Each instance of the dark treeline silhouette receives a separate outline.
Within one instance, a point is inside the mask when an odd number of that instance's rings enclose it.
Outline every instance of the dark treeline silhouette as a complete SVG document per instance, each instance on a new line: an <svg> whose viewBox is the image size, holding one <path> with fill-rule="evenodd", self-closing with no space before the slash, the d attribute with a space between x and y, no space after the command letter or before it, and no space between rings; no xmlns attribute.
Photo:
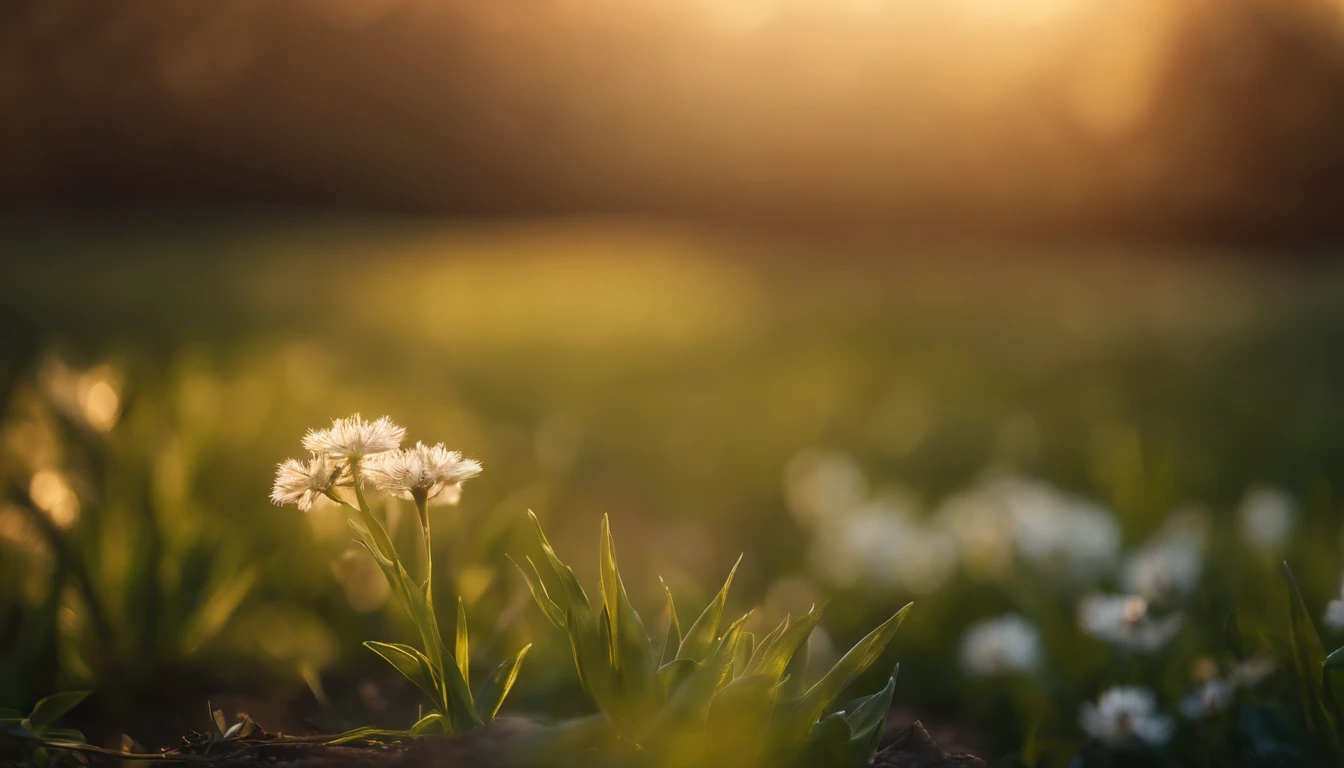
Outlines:
<svg viewBox="0 0 1344 768"><path fill-rule="evenodd" d="M824 3L780 3L780 12L745 29L714 27L699 0L297 0L293 2L145 0L11 0L0 28L0 197L21 207L183 204L343 206L464 216L637 213L821 230L881 230L1026 235L1071 234L1229 240L1329 240L1344 232L1338 191L1344 178L1344 54L1339 7L1324 0L1150 0L1168 22L1149 31L1145 18L1098 21L1033 38L1005 23L995 36L945 11L884 10L842 13ZM1010 61L1036 55L1050 45L1048 64L980 92ZM1114 42L1114 29L1161 36L1138 54Z"/></svg>

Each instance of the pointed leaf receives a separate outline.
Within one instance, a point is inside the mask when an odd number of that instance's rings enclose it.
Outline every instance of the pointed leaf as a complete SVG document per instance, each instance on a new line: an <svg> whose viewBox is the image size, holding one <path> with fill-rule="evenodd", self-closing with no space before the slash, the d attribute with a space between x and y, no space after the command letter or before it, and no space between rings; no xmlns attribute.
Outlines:
<svg viewBox="0 0 1344 768"><path fill-rule="evenodd" d="M704 666L701 662L688 659L680 659L671 661L661 667L656 674L657 683L661 694L661 700L665 702L671 699L677 692L684 681Z"/></svg>
<svg viewBox="0 0 1344 768"><path fill-rule="evenodd" d="M33 730L38 731L49 727L84 700L91 692L87 691L72 691L55 694L44 698L38 701L27 718Z"/></svg>
<svg viewBox="0 0 1344 768"><path fill-rule="evenodd" d="M517 568L524 578L535 601L541 608L549 621L557 628L562 630L566 629L564 611L550 597L535 564L530 557L524 557L531 569L531 574L510 557L507 558Z"/></svg>
<svg viewBox="0 0 1344 768"><path fill-rule="evenodd" d="M739 677L743 675L750 661L755 645L755 639L753 633L744 631L741 636L735 650L735 656L733 666L733 677ZM774 682L772 679L772 687Z"/></svg>
<svg viewBox="0 0 1344 768"><path fill-rule="evenodd" d="M1290 567L1285 562L1281 567L1289 591L1289 640L1303 711L1308 731L1315 736L1333 741L1337 740L1334 717L1326 701L1327 691L1323 688L1321 674L1325 659L1324 650Z"/></svg>
<svg viewBox="0 0 1344 768"><path fill-rule="evenodd" d="M428 659L419 650L407 645L372 641L365 641L363 645L382 657L425 693L434 703L441 703L442 695L437 677Z"/></svg>
<svg viewBox="0 0 1344 768"><path fill-rule="evenodd" d="M720 591L687 631L682 641L676 658L701 659L705 657L718 633L718 629L726 602L727 595L736 571L742 560L740 555Z"/></svg>
<svg viewBox="0 0 1344 768"><path fill-rule="evenodd" d="M659 654L659 665L664 666L673 660L681 642L681 632L672 595L669 587L660 577L659 580L665 591L669 621L662 648Z"/></svg>
<svg viewBox="0 0 1344 768"><path fill-rule="evenodd" d="M878 658L898 629L912 603L906 606L860 641L791 708L790 716L785 719L785 727L796 735L798 730L816 722L826 708L851 681L869 667Z"/></svg>
<svg viewBox="0 0 1344 768"><path fill-rule="evenodd" d="M519 652L498 666L482 684L475 694L477 710L480 719L488 723L495 717L516 680L523 661L532 646L528 644Z"/></svg>
<svg viewBox="0 0 1344 768"><path fill-rule="evenodd" d="M870 759L880 743L894 694L896 680L900 670L898 663L884 688L879 693L857 700L846 707L844 717L850 728L852 735L851 741L859 741L866 760Z"/></svg>
<svg viewBox="0 0 1344 768"><path fill-rule="evenodd" d="M454 663L446 665L443 671L444 685L446 689L448 709L447 715L453 726L453 733L460 735L466 733L476 726L483 725L482 719L478 716L472 694L457 664L454 659Z"/></svg>
<svg viewBox="0 0 1344 768"><path fill-rule="evenodd" d="M825 605L816 606L806 615L790 622L770 648L764 649L754 657L748 669L751 674L773 675L777 680L784 674L790 662L807 641L818 624L824 612ZM798 675L797 680L801 683L803 675Z"/></svg>
<svg viewBox="0 0 1344 768"><path fill-rule="evenodd" d="M617 567L614 544L608 518L604 515L601 526L600 547L600 573L604 604L604 614L611 618L611 635L608 639L610 657L614 668L616 687L625 698L644 703L650 696L656 665L652 645L641 619L629 600Z"/></svg>
<svg viewBox="0 0 1344 768"><path fill-rule="evenodd" d="M571 568L561 562L546 537L539 521L535 514L529 509L528 515L533 524L540 547L555 577L559 581L561 589L553 599L562 610L574 610L586 615L590 605L587 597Z"/></svg>
<svg viewBox="0 0 1344 768"><path fill-rule="evenodd" d="M422 717L411 727L410 733L419 735L425 733L431 729L436 727L441 730L444 734L451 735L453 732L451 724L447 718L435 709Z"/></svg>
<svg viewBox="0 0 1344 768"><path fill-rule="evenodd" d="M459 595L456 631L456 636L454 656L464 681L470 681L469 668L469 653L468 628L463 599Z"/></svg>

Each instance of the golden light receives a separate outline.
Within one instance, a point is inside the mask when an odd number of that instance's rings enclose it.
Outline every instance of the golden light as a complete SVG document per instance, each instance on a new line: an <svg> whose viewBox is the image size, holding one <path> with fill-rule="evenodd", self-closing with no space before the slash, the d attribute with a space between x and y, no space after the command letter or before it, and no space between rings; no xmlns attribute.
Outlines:
<svg viewBox="0 0 1344 768"><path fill-rule="evenodd" d="M29 494L36 506L47 514L59 528L69 528L78 520L80 508L77 496L59 473L47 468L34 474L30 482Z"/></svg>

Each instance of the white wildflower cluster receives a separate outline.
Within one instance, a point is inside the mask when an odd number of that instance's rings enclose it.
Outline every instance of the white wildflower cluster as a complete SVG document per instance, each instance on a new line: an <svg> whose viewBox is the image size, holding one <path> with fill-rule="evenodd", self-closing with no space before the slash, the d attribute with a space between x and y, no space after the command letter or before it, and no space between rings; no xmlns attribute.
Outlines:
<svg viewBox="0 0 1344 768"><path fill-rule="evenodd" d="M969 674L977 676L989 676L1020 672L1033 672L1039 667L1041 659L1041 643L1039 630L1029 621L1016 613L979 622L971 627L963 638L960 655L962 669Z"/></svg>
<svg viewBox="0 0 1344 768"><path fill-rule="evenodd" d="M430 447L420 443L409 449L399 449L406 430L384 417L369 423L356 414L346 419L335 419L329 429L309 430L301 443L313 455L306 461L289 459L279 465L270 499L277 505L292 504L305 511L310 510L317 499L324 496L339 500L335 494L339 488L354 486L356 472L379 490L392 496L424 503L434 500L439 503L454 504L459 500L462 482L481 473L481 464L439 444Z"/></svg>
<svg viewBox="0 0 1344 768"><path fill-rule="evenodd" d="M1096 701L1085 704L1080 713L1079 724L1089 736L1111 745L1120 745L1137 741L1150 746L1161 746L1170 740L1174 730L1174 721L1159 712L1155 695L1147 689L1131 686L1118 686L1105 691Z"/></svg>
<svg viewBox="0 0 1344 768"><path fill-rule="evenodd" d="M1179 614L1172 614L1159 618L1150 616L1148 600L1138 595L1093 594L1084 597L1079 603L1078 618L1081 629L1088 634L1123 650L1142 653L1151 653L1162 649L1180 632L1184 618Z"/></svg>
<svg viewBox="0 0 1344 768"><path fill-rule="evenodd" d="M1058 583L1089 585L1114 570L1120 546L1120 528L1108 510L1046 484L1009 476L993 477L944 500L932 515L922 515L918 502L910 494L890 489L872 492L861 468L844 454L806 451L793 458L786 467L783 486L786 500L795 518L813 532L811 562L816 572L834 585L849 586L859 583L928 593L945 583L960 565L972 576L988 579L1004 575L1018 559L1061 577Z"/></svg>

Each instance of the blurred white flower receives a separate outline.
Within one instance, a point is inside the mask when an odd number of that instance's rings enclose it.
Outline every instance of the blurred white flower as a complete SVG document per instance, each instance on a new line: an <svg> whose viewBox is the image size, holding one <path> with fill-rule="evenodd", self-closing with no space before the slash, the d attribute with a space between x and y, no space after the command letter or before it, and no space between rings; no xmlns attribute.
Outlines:
<svg viewBox="0 0 1344 768"><path fill-rule="evenodd" d="M967 571L975 575L987 577L999 576L1011 567L1013 554L1013 525L1007 506L991 495L974 490L953 495L943 500L935 516L935 523L956 540L961 560Z"/></svg>
<svg viewBox="0 0 1344 768"><path fill-rule="evenodd" d="M323 430L309 430L302 442L304 448L316 454L327 454L337 457L357 460L365 456L398 449L405 432L404 428L397 426L387 417L382 417L373 422L365 422L358 413L346 419L334 419L331 428Z"/></svg>
<svg viewBox="0 0 1344 768"><path fill-rule="evenodd" d="M412 448L371 455L362 467L362 475L382 492L407 500L437 500L441 503L456 504L460 497L460 483L481 473L482 468L479 462L463 457L460 452L447 450L442 443L431 446L419 442Z"/></svg>
<svg viewBox="0 0 1344 768"><path fill-rule="evenodd" d="M316 454L307 462L289 458L277 466L276 477L270 499L276 505L292 504L305 512L311 509L316 498L332 490L337 486L350 480L349 465L324 454Z"/></svg>
<svg viewBox="0 0 1344 768"><path fill-rule="evenodd" d="M1176 514L1162 529L1124 562L1122 574L1122 583L1126 590L1152 600L1190 595L1198 585L1202 570L1205 544L1208 527L1207 518L1200 510Z"/></svg>
<svg viewBox="0 0 1344 768"><path fill-rule="evenodd" d="M1258 550L1271 554L1283 549L1295 527L1295 510L1292 498L1283 490L1260 487L1249 490L1241 503L1240 512L1242 534L1247 543Z"/></svg>
<svg viewBox="0 0 1344 768"><path fill-rule="evenodd" d="M1015 542L1019 554L1027 561L1044 568L1062 568L1073 581L1092 582L1113 569L1121 543L1120 527L1107 510L1084 499L1067 494L1047 484L1013 477L1002 477L987 483L987 489L1005 504L1013 522Z"/></svg>
<svg viewBox="0 0 1344 768"><path fill-rule="evenodd" d="M1085 597L1079 602L1079 625L1088 634L1125 650L1140 652L1154 652L1166 646L1178 634L1184 620L1178 613L1159 618L1151 617L1148 612L1148 601L1139 595L1119 595L1093 594Z"/></svg>
<svg viewBox="0 0 1344 768"><path fill-rule="evenodd" d="M1257 656L1240 662L1234 667L1229 676L1229 680L1235 685L1249 688L1257 685L1275 671L1276 664L1273 658L1265 656Z"/></svg>
<svg viewBox="0 0 1344 768"><path fill-rule="evenodd" d="M987 676L1010 672L1031 672L1038 668L1041 658L1040 633L1034 625L1020 615L1009 614L972 625L964 636L961 648L961 666L971 675Z"/></svg>
<svg viewBox="0 0 1344 768"><path fill-rule="evenodd" d="M1341 584L1340 597L1328 603L1326 609L1324 616L1324 623L1331 629L1337 631L1344 630L1344 584Z"/></svg>
<svg viewBox="0 0 1344 768"><path fill-rule="evenodd" d="M861 468L849 457L844 454L810 450L797 453L788 463L784 471L783 488L786 502L791 512L800 523L811 526L833 519L862 504L868 496L868 485Z"/></svg>
<svg viewBox="0 0 1344 768"><path fill-rule="evenodd" d="M898 491L889 491L851 510L817 530L811 555L812 564L818 574L835 585L848 586L861 582L880 588L902 588L917 593L928 593L936 590L950 577L957 564L956 542L948 535L914 519L914 499Z"/></svg>
<svg viewBox="0 0 1344 768"><path fill-rule="evenodd" d="M1234 699L1236 687L1228 682L1216 678L1206 682L1184 697L1180 703L1180 712L1188 719L1195 720L1207 718L1228 708Z"/></svg>
<svg viewBox="0 0 1344 768"><path fill-rule="evenodd" d="M1159 746L1169 741L1174 729L1171 719L1158 713L1155 696L1145 688L1120 686L1112 688L1104 692L1095 703L1088 702L1082 708L1079 721L1084 731L1094 738L1110 744L1120 744L1136 739L1151 746Z"/></svg>

